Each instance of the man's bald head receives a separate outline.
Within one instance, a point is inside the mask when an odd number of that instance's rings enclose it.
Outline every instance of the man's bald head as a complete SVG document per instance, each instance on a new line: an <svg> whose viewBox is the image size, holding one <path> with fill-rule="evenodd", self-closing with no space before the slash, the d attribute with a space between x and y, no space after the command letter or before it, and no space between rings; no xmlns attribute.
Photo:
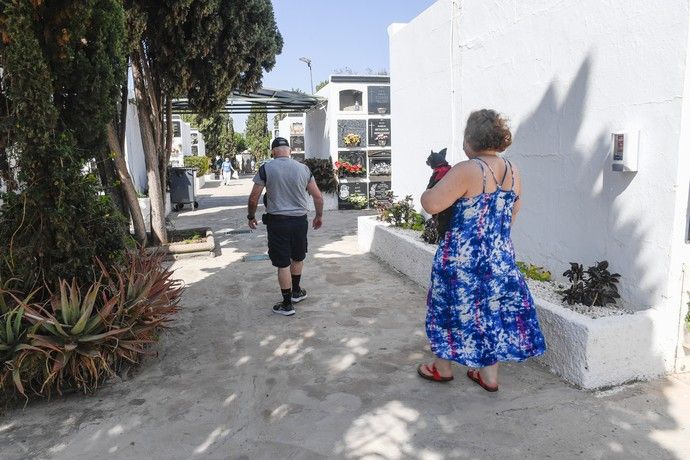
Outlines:
<svg viewBox="0 0 690 460"><path fill-rule="evenodd" d="M289 157L291 153L291 148L287 146L277 146L279 147L274 147L272 150L272 155L274 158L281 157Z"/></svg>

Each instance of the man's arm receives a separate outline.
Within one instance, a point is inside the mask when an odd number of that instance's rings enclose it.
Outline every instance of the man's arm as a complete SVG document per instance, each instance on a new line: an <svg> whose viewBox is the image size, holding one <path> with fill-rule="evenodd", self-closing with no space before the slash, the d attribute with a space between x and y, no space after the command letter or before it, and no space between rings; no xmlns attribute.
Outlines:
<svg viewBox="0 0 690 460"><path fill-rule="evenodd" d="M312 196L316 212L316 215L313 221L313 228L316 229L320 228L322 225L323 209L324 201L321 193L315 181L311 180L308 184L307 189L308 193Z"/></svg>
<svg viewBox="0 0 690 460"><path fill-rule="evenodd" d="M255 183L249 196L248 201L247 210L247 214L248 224L251 229L256 229L257 225L257 221L255 215L258 204L259 199L265 186Z"/></svg>

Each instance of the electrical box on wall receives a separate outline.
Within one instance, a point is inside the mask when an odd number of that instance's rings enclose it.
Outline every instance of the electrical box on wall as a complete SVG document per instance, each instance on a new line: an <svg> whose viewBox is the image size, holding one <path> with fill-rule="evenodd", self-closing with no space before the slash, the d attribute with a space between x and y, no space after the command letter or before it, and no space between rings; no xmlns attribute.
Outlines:
<svg viewBox="0 0 690 460"><path fill-rule="evenodd" d="M612 152L612 170L620 172L638 172L638 153L639 131L629 131L627 132L615 132L611 134Z"/></svg>

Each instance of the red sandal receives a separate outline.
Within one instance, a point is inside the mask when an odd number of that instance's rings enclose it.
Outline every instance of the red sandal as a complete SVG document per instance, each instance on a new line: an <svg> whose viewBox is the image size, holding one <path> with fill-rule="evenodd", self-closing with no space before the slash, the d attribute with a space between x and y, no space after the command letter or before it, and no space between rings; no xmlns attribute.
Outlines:
<svg viewBox="0 0 690 460"><path fill-rule="evenodd" d="M467 377L479 385L484 389L489 392L496 392L500 389L498 385L492 386L487 385L483 380L479 371L471 369L467 371Z"/></svg>
<svg viewBox="0 0 690 460"><path fill-rule="evenodd" d="M417 369L419 376L427 380L442 383L446 383L453 380L454 378L453 376L445 377L441 376L437 369L435 365L430 366L427 364L420 364ZM422 372L423 366L426 371L431 373L431 375L426 374Z"/></svg>

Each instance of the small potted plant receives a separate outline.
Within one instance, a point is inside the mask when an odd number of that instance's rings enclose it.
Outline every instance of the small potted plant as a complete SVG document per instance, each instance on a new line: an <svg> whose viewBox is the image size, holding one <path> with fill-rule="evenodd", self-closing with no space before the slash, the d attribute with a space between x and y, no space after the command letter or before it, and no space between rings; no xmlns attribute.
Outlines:
<svg viewBox="0 0 690 460"><path fill-rule="evenodd" d="M361 139L360 135L352 133L348 133L343 137L343 141L346 147L356 147L360 145Z"/></svg>
<svg viewBox="0 0 690 460"><path fill-rule="evenodd" d="M375 136L375 140L378 146L386 146L388 142L389 137L388 134L384 133L380 133Z"/></svg>

